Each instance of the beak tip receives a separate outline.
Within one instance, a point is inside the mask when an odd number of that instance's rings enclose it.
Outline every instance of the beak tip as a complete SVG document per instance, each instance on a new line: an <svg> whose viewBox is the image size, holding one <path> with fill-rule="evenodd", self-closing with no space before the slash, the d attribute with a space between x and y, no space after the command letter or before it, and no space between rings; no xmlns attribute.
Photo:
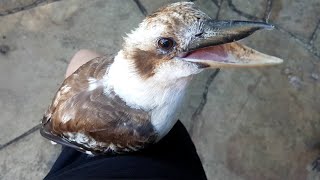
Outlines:
<svg viewBox="0 0 320 180"><path fill-rule="evenodd" d="M263 22L261 23L259 23L260 30L261 29L272 30L276 27L274 25Z"/></svg>
<svg viewBox="0 0 320 180"><path fill-rule="evenodd" d="M282 64L284 61L282 59L278 59L280 60L276 63L278 64Z"/></svg>
<svg viewBox="0 0 320 180"><path fill-rule="evenodd" d="M284 62L283 59L282 59L272 56L272 58L270 58L270 63L273 65L279 65L283 63Z"/></svg>
<svg viewBox="0 0 320 180"><path fill-rule="evenodd" d="M274 25L270 24L266 24L266 25L265 29L268 30L272 30L276 27Z"/></svg>

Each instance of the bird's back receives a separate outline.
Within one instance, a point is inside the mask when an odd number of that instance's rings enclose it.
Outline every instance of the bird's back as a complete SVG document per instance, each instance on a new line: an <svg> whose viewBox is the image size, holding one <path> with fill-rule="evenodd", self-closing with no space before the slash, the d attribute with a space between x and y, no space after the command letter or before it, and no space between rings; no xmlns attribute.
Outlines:
<svg viewBox="0 0 320 180"><path fill-rule="evenodd" d="M108 72L108 68L113 61L113 59L107 56L103 56L94 59L83 65L75 72L66 79L56 94L51 105L45 114L42 123L41 134L45 137L58 143L72 147L84 152L96 154L99 153L136 151L155 141L156 137L156 133L150 121L150 117L149 113L139 109L130 108L124 101L115 94L112 90L106 93L105 90L106 85L103 79Z"/></svg>

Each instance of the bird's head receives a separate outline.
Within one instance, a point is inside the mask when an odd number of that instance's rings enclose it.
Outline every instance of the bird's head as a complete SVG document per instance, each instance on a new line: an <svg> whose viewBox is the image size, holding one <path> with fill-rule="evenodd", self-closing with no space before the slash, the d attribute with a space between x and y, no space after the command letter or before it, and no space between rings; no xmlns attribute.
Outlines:
<svg viewBox="0 0 320 180"><path fill-rule="evenodd" d="M160 9L147 17L140 25L125 38L123 52L125 59L130 60L139 75L146 79L156 76L163 80L183 78L197 73L206 68L235 67L252 67L278 64L282 62L281 59L263 54L234 41L239 40L248 36L257 30L264 29L272 29L272 26L262 22L236 21L223 21L213 20L200 10L196 8L192 2L175 3Z"/></svg>

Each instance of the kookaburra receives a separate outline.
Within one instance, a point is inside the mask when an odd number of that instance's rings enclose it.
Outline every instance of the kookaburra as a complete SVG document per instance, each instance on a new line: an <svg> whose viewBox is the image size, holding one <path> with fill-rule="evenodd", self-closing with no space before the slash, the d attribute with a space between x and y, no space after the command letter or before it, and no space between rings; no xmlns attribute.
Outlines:
<svg viewBox="0 0 320 180"><path fill-rule="evenodd" d="M172 4L162 8L145 18L139 26L124 38L124 44L115 57L104 56L93 59L82 66L65 80L56 94L42 121L41 135L51 140L89 154L96 154L116 152L121 153L139 150L158 141L168 133L177 120L175 115L192 77L206 69L267 66L274 65L281 63L281 59L258 52L235 41L245 38L257 30L264 29L272 29L274 26L261 22L239 21L224 21L214 20L194 6L193 2L181 2Z"/></svg>

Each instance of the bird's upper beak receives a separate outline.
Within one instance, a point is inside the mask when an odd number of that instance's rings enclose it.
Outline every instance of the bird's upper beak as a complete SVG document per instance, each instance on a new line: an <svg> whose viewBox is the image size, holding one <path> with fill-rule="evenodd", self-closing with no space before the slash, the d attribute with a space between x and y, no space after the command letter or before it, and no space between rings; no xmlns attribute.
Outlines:
<svg viewBox="0 0 320 180"><path fill-rule="evenodd" d="M266 55L239 43L234 41L236 41L246 37L250 35L256 31L262 29L273 29L273 26L262 22L238 21L227 21L207 20L202 23L202 33L198 34L194 39L189 45L185 55L182 59L186 61L197 63L202 65L202 67L216 68L225 67L249 67L266 66L279 64L283 62L283 60L273 56Z"/></svg>

